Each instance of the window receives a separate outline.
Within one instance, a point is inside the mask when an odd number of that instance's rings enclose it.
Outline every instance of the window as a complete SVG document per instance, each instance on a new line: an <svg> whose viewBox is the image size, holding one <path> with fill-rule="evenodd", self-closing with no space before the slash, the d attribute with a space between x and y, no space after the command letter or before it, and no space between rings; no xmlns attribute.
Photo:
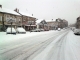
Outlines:
<svg viewBox="0 0 80 60"><path fill-rule="evenodd" d="M11 18L15 21L13 22L16 22L16 18Z"/></svg>
<svg viewBox="0 0 80 60"><path fill-rule="evenodd" d="M28 24L30 24L34 25L36 23L33 21L28 21Z"/></svg>
<svg viewBox="0 0 80 60"><path fill-rule="evenodd" d="M11 19L9 17L6 17L6 22L7 22Z"/></svg>
<svg viewBox="0 0 80 60"><path fill-rule="evenodd" d="M2 16L0 16L0 21L2 21Z"/></svg>
<svg viewBox="0 0 80 60"><path fill-rule="evenodd" d="M21 23L21 19L19 19L19 23Z"/></svg>

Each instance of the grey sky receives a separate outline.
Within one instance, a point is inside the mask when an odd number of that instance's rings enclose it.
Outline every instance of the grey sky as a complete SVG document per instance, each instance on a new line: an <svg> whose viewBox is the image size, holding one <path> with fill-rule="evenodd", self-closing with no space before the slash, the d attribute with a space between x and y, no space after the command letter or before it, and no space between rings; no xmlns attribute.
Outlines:
<svg viewBox="0 0 80 60"><path fill-rule="evenodd" d="M26 11L32 13L33 13L33 14L36 18L49 20L52 19L60 18L65 19L70 23L68 24L75 23L77 17L80 16L80 1L78 0L0 0L0 4L1 3L3 7L14 10L15 8L19 8L21 11L26 12Z"/></svg>

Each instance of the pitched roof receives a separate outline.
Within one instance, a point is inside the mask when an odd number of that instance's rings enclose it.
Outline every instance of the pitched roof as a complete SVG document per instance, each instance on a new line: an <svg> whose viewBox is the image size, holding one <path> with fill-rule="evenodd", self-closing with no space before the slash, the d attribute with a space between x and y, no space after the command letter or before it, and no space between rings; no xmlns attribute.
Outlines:
<svg viewBox="0 0 80 60"><path fill-rule="evenodd" d="M36 22L37 24L41 22L43 19L38 19Z"/></svg>
<svg viewBox="0 0 80 60"><path fill-rule="evenodd" d="M23 12L19 11L19 13L25 16L27 16L35 18L35 17L30 14L27 12Z"/></svg>
<svg viewBox="0 0 80 60"><path fill-rule="evenodd" d="M46 22L53 22L57 20L54 19L52 20L46 20Z"/></svg>
<svg viewBox="0 0 80 60"><path fill-rule="evenodd" d="M12 10L4 8L0 8L0 12L7 13L15 15L21 15L16 12Z"/></svg>

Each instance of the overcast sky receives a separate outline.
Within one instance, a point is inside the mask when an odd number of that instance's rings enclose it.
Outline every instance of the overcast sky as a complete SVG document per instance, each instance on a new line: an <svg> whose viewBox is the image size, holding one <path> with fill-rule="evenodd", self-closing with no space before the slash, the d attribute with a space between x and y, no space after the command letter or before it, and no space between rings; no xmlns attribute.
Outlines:
<svg viewBox="0 0 80 60"><path fill-rule="evenodd" d="M41 19L46 19L47 20L59 18L65 19L70 23L68 24L75 23L77 17L80 16L80 0L0 0L0 5L1 3L3 7L6 8L13 10L16 8L19 8L21 11L26 12L26 11L29 12L35 16L36 18Z"/></svg>

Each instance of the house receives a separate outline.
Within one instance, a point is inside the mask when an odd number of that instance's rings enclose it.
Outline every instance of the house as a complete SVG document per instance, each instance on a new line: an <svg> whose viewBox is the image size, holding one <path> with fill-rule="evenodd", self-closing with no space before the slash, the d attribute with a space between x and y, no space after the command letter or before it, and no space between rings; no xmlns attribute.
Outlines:
<svg viewBox="0 0 80 60"><path fill-rule="evenodd" d="M44 19L38 19L36 22L37 29L38 29L41 27L39 26L43 24L39 23Z"/></svg>
<svg viewBox="0 0 80 60"><path fill-rule="evenodd" d="M68 20L67 22L64 18L63 20L63 28L68 27Z"/></svg>
<svg viewBox="0 0 80 60"><path fill-rule="evenodd" d="M58 28L58 22L54 21L56 20L52 21L54 20L48 20L41 19L37 20L37 28L47 30L54 30Z"/></svg>
<svg viewBox="0 0 80 60"><path fill-rule="evenodd" d="M25 29L26 30L28 31L36 28L36 18L32 15L34 14L31 15L26 12L21 12L19 9L15 8L17 9L13 10L22 16L22 25Z"/></svg>
<svg viewBox="0 0 80 60"><path fill-rule="evenodd" d="M57 24L58 22L58 28L62 28L60 29L67 27L68 25L68 21L67 21L64 19L59 18L57 19L56 20Z"/></svg>
<svg viewBox="0 0 80 60"><path fill-rule="evenodd" d="M80 17L78 17L76 23L76 28L80 29Z"/></svg>
<svg viewBox="0 0 80 60"><path fill-rule="evenodd" d="M57 29L58 25L58 22L55 21L55 19L53 20L46 20L49 30L53 30Z"/></svg>
<svg viewBox="0 0 80 60"><path fill-rule="evenodd" d="M45 19L38 19L37 22L37 28L40 29L44 29L45 31L49 30L48 27L47 23Z"/></svg>
<svg viewBox="0 0 80 60"><path fill-rule="evenodd" d="M0 5L0 31L5 31L6 28L10 26L11 26L11 22L10 24L11 20L13 20L13 22L12 26L15 28L17 28L18 25L22 25L21 22L22 24L22 19L21 15L12 10L8 9L2 7L2 5Z"/></svg>
<svg viewBox="0 0 80 60"><path fill-rule="evenodd" d="M64 19L63 20L59 18L58 19L50 20L46 20L49 30L55 30L59 28L63 28L68 26L68 22Z"/></svg>

